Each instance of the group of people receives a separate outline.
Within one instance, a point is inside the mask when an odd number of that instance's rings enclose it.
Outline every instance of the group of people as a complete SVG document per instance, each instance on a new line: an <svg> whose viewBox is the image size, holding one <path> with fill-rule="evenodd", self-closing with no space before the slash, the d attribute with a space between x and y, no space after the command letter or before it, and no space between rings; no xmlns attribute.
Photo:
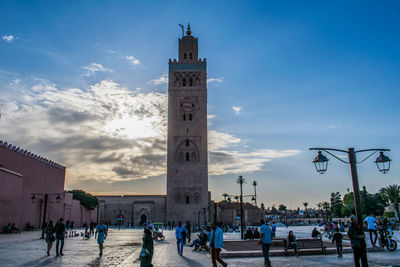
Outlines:
<svg viewBox="0 0 400 267"><path fill-rule="evenodd" d="M67 232L67 228L63 221L63 218L61 218L54 224L51 219L44 230L46 236L45 240L47 244L47 256L50 256L50 251L55 240L56 242L56 256L63 256L64 240ZM103 244L108 232L108 228L101 219L100 223L96 227L95 238L99 246L100 251L99 256L102 256L103 250ZM68 226L71 231L72 229L70 223ZM94 222L93 227L94 229Z"/></svg>
<svg viewBox="0 0 400 267"><path fill-rule="evenodd" d="M210 251L213 266L216 267L218 262L223 266L227 266L227 263L220 258L221 249L224 245L223 240L223 230L217 222L213 222L210 229L203 228L196 239L190 244L191 238L191 226L189 221L184 224L180 221L175 230L175 234L178 254L183 257L183 248L186 243L195 250L203 246ZM350 239L354 255L355 267L360 266L360 261L363 267L367 265L367 252L363 225L358 222L356 218L352 216L347 235ZM63 222L63 218L60 218L55 225L50 220L45 230L47 246L47 255L50 256L50 251L55 240L56 242L56 256L63 256L64 238L66 231L66 226ZM276 226L272 225L267 221L262 221L262 225L260 228L259 243L262 247L265 266L272 266L269 257L269 252L272 240L275 236ZM154 242L151 228L145 228L142 239L143 243L139 258L141 267L151 267L154 250ZM99 246L99 256L103 255L103 245L108 233L108 229L102 219L98 225L93 222L85 226L85 231L91 236L94 234ZM371 245L376 246L377 236L377 222L373 215L369 215L364 221L370 234ZM336 244L337 253L339 258L342 258L343 242L343 237L338 224L336 227L333 231L332 242ZM284 242L285 249L293 249L298 258L298 251L296 237L291 230ZM322 238L321 234L315 227L312 233L312 238ZM375 234L375 238L373 240L373 234ZM384 221L378 224L384 224Z"/></svg>
<svg viewBox="0 0 400 267"><path fill-rule="evenodd" d="M15 223L8 223L8 224L5 228L5 232L8 233L21 233L21 231L17 226L16 228Z"/></svg>
<svg viewBox="0 0 400 267"><path fill-rule="evenodd" d="M198 235L199 238L193 241L193 242L190 246L195 246L195 251L199 246L200 244L204 242L204 240L209 240L209 247L211 255L212 261L213 266L216 267L218 262L223 266L227 266L227 263L220 258L221 249L224 245L223 242L223 231L218 223L214 222L211 225L211 231L207 235L207 239L205 239L205 233L204 231ZM187 236L190 243L190 238L191 234L190 229L190 222L188 228L188 222L184 225L180 222L178 222L178 225L175 230L175 236L176 238L178 255L183 256L184 237Z"/></svg>

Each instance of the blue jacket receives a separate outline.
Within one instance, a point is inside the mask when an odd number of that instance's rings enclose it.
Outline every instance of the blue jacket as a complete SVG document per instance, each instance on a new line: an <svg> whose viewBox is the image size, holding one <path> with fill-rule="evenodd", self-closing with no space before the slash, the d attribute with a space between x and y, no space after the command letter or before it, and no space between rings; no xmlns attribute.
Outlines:
<svg viewBox="0 0 400 267"><path fill-rule="evenodd" d="M222 248L224 246L223 241L223 230L221 228L217 227L215 230L215 234L214 247L217 248ZM211 243L212 235L214 230L213 230L209 233L209 237L210 245L211 247Z"/></svg>
<svg viewBox="0 0 400 267"><path fill-rule="evenodd" d="M176 227L175 235L177 239L181 239L183 238L182 236L182 232L186 230L185 229L183 226L179 227L180 226Z"/></svg>
<svg viewBox="0 0 400 267"><path fill-rule="evenodd" d="M261 240L263 244L271 244L272 242L272 231L270 227L268 225L264 224L263 224L260 229L260 234L262 235L262 239Z"/></svg>

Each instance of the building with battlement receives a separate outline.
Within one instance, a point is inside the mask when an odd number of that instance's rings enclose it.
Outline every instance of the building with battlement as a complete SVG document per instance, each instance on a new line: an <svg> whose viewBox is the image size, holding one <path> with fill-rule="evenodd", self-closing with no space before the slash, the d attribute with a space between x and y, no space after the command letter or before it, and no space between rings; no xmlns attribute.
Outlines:
<svg viewBox="0 0 400 267"><path fill-rule="evenodd" d="M96 222L97 216L97 210L88 210L80 204L79 200L73 200L72 194L64 192L66 168L62 165L19 147L0 140L0 230L9 223L13 223L23 230L28 223L35 228L41 228L44 214L44 198L45 194L50 194L47 201L46 216L45 221L51 220L56 221L63 216L65 221L74 221L77 227L92 220Z"/></svg>

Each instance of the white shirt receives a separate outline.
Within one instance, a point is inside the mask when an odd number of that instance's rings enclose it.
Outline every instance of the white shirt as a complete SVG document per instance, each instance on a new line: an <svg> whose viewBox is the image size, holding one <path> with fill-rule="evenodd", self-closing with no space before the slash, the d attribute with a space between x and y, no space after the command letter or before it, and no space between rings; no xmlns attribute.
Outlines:
<svg viewBox="0 0 400 267"><path fill-rule="evenodd" d="M373 217L369 216L363 220L365 221L363 222L367 222L368 226L368 230L376 230L375 225L376 219Z"/></svg>

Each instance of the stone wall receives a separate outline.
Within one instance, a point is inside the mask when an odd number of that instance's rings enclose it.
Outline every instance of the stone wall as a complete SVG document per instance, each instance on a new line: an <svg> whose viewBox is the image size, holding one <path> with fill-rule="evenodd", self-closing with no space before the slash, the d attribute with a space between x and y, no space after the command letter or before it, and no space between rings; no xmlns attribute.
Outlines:
<svg viewBox="0 0 400 267"><path fill-rule="evenodd" d="M99 217L108 223L114 225L118 224L117 218L120 214L124 217L121 223L125 225L133 222L136 225L142 224L149 221L166 223L166 195L137 195L111 196L97 195L100 202L100 213Z"/></svg>

